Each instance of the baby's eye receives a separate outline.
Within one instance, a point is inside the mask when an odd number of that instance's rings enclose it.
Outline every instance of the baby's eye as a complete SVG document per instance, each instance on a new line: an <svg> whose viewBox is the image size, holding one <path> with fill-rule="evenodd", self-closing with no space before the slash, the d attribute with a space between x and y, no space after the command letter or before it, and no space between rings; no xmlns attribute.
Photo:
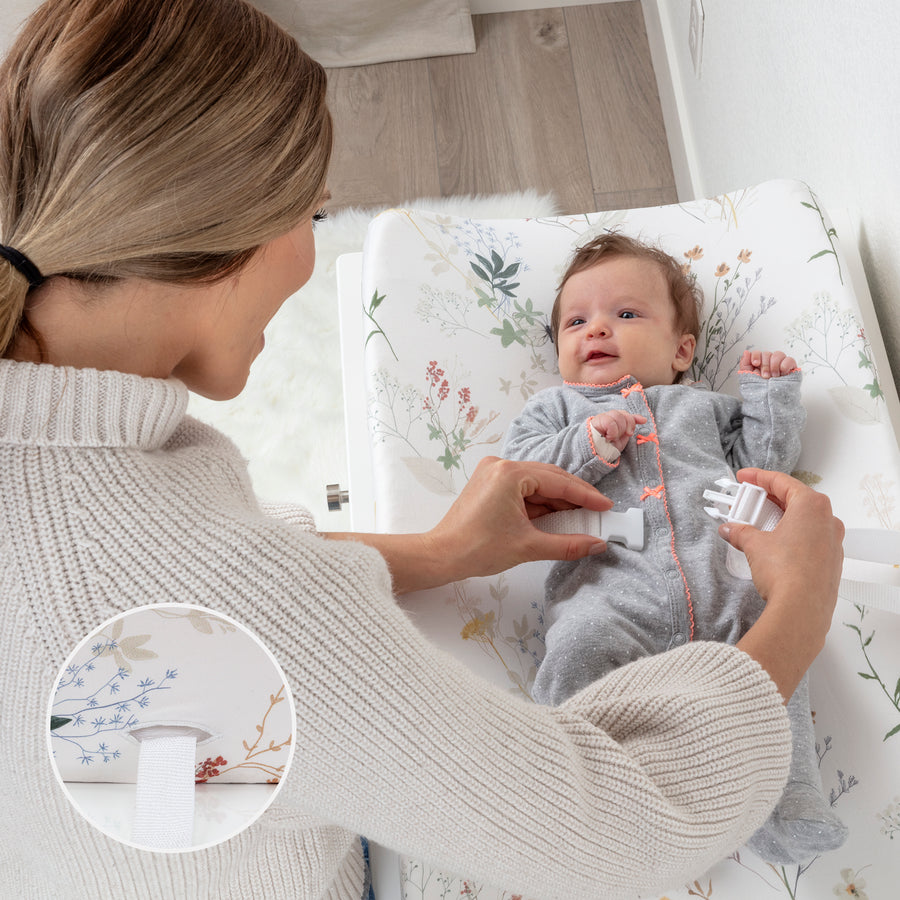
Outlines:
<svg viewBox="0 0 900 900"><path fill-rule="evenodd" d="M625 310L627 311L622 311L619 315L620 318L625 319L629 319L638 318L637 313L629 310Z"/></svg>
<svg viewBox="0 0 900 900"><path fill-rule="evenodd" d="M581 317L575 317L570 319L568 323L568 327L575 326L585 324L585 319Z"/></svg>

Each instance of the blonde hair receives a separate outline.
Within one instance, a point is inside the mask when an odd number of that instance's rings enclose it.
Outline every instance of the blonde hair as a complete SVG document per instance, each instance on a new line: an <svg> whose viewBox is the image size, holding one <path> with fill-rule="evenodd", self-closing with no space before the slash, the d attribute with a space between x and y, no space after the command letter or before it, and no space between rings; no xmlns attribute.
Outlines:
<svg viewBox="0 0 900 900"><path fill-rule="evenodd" d="M31 16L0 68L0 242L25 254L47 278L57 275L94 283L133 277L169 282L209 281L224 277L245 264L260 246L291 229L313 210L323 194L332 141L331 119L325 104L326 72L270 19L242 0L49 0ZM18 330L30 330L24 315L28 279L0 258L0 356L7 352Z"/></svg>

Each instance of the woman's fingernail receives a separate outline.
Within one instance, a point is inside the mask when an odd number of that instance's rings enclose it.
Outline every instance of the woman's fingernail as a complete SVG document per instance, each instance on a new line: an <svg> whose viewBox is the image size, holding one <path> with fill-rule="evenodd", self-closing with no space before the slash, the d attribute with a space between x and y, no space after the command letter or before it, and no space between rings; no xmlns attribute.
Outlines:
<svg viewBox="0 0 900 900"><path fill-rule="evenodd" d="M732 529L731 523L725 522L719 526L718 531L720 537L727 541L729 540Z"/></svg>
<svg viewBox="0 0 900 900"><path fill-rule="evenodd" d="M605 543L597 543L592 546L589 551L589 555L597 555L606 551L607 548Z"/></svg>

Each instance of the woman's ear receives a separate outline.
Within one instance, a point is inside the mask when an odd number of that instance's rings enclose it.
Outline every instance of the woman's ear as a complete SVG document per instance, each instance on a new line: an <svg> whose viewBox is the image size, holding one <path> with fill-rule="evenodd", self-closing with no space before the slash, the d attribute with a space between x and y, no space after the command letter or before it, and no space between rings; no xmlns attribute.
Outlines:
<svg viewBox="0 0 900 900"><path fill-rule="evenodd" d="M696 339L694 335L688 333L681 335L676 348L675 357L673 361L673 368L678 372L685 372L691 365L696 347Z"/></svg>

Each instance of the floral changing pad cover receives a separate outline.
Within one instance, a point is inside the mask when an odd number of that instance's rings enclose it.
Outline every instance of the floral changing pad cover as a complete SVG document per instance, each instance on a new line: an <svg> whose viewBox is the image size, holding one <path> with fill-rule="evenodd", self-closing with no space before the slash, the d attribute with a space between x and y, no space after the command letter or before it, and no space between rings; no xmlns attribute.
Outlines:
<svg viewBox="0 0 900 900"><path fill-rule="evenodd" d="M377 530L404 532L430 527L450 505L481 457L500 452L504 430L531 394L560 381L547 325L557 285L573 248L605 229L616 229L658 245L681 261L703 287L706 302L693 377L720 391L735 392L738 361L745 348L783 349L798 360L804 372L803 398L809 414L797 476L826 493L848 527L900 529L900 457L889 413L897 401L866 290L854 274L855 246L845 244L811 189L800 181L772 181L718 197L662 207L521 220L475 220L400 209L381 214L370 227L363 255L362 293L365 319L365 367ZM900 617L840 601L825 649L811 670L811 696L821 774L826 795L851 832L844 847L799 866L771 867L743 848L688 885L674 886L667 898L713 897L717 900L896 896L900 874ZM408 599L418 624L433 640L489 679L527 698L545 646L542 604L543 564L530 564L491 578L471 579ZM460 873L440 873L415 860L402 859L403 900L435 900L453 897L513 900L501 887L476 884Z"/></svg>

